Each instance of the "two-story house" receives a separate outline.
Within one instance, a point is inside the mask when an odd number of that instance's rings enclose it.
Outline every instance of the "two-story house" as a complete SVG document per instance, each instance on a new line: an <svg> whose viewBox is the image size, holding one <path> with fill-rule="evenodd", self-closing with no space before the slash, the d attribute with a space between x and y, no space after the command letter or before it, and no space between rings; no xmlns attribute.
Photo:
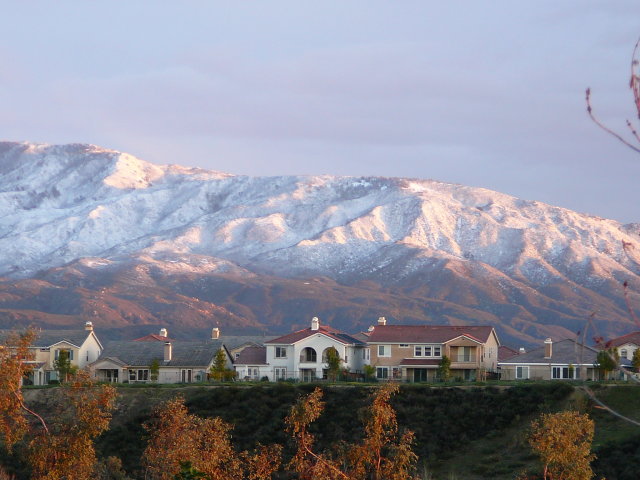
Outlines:
<svg viewBox="0 0 640 480"><path fill-rule="evenodd" d="M273 381L294 378L304 381L326 378L328 373L327 355L330 349L335 349L341 360L341 367L347 371L356 374L361 373L367 361L366 355L367 351L365 343L345 333L328 326L321 325L318 318L314 317L309 328L297 331L265 342L264 347L254 347L244 350L235 362L235 366L239 378L256 379L267 378Z"/></svg>
<svg viewBox="0 0 640 480"><path fill-rule="evenodd" d="M451 360L450 369L451 377L467 380L479 380L485 378L487 373L497 373L498 361L498 351L500 343L494 328L490 326L442 326L420 325L387 325L385 317L380 317L378 324L370 329L368 343L370 350L370 364L376 368L376 377L380 380L391 380L415 382L438 380L438 368L443 357L447 356Z"/></svg>
<svg viewBox="0 0 640 480"><path fill-rule="evenodd" d="M71 365L77 368L82 369L98 358L103 348L93 329L92 322L86 322L84 329L66 330L35 330L35 339L29 349L31 356L32 370L25 380L25 384L36 385L46 385L53 381L59 380L56 369L56 363L61 351L66 351ZM16 332L6 331L0 331L0 338L5 338Z"/></svg>
<svg viewBox="0 0 640 480"><path fill-rule="evenodd" d="M631 361L635 352L640 346L640 332L635 332L618 337L606 342L607 348L613 348L617 349L620 359L625 359Z"/></svg>

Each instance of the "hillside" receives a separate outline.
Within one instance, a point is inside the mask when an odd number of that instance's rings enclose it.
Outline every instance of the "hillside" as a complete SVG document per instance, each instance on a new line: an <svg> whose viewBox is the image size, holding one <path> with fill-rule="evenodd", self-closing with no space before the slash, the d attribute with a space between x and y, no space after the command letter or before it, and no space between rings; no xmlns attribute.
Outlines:
<svg viewBox="0 0 640 480"><path fill-rule="evenodd" d="M565 383L523 384L519 386L444 388L421 385L404 385L391 402L397 413L400 427L414 431L416 436L414 450L420 458L421 472L428 472L435 479L455 478L468 480L497 479L512 479L524 470L541 471L525 440L532 420L541 413L571 408L589 413L597 424L593 450L599 456L594 465L599 478L605 474L609 480L631 480L636 478L640 440L638 428L592 406L580 391ZM118 404L110 429L97 442L99 456L115 455L121 458L127 471L140 479L139 462L144 445L142 424L148 419L155 405L179 394L184 396L191 412L204 417L218 416L235 425L233 436L235 448L252 449L257 444L280 443L285 446L285 459L293 452L282 422L298 396L311 392L313 385L266 384L252 386L151 388L147 387L120 388ZM371 387L345 386L324 387L325 412L313 426L321 449L331 448L339 442L359 438L363 433L357 412L368 403ZM637 386L609 386L596 389L596 394L610 406L637 420L640 403ZM29 405L39 411L54 411L50 407L57 397L58 389L32 389L24 392Z"/></svg>

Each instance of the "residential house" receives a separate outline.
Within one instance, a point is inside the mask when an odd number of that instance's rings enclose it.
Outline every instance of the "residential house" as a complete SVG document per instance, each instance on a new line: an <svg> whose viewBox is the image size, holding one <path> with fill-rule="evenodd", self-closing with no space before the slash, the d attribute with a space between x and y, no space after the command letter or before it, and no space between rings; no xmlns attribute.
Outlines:
<svg viewBox="0 0 640 480"><path fill-rule="evenodd" d="M618 337L606 342L606 348L616 348L621 360L624 359L631 361L635 352L640 346L640 332L635 332L619 337Z"/></svg>
<svg viewBox="0 0 640 480"><path fill-rule="evenodd" d="M294 378L305 381L326 378L328 374L327 353L332 347L336 350L342 362L342 368L355 375L361 374L367 361L366 355L367 351L366 344L352 336L328 326L321 325L318 318L314 317L309 328L297 331L290 334L266 341L263 347L250 347L241 352L234 364L239 378L245 378L252 379L265 377L272 381Z"/></svg>
<svg viewBox="0 0 640 480"><path fill-rule="evenodd" d="M220 335L219 337L229 352L235 363L245 349L250 348L263 347L265 342L277 338L276 336L254 335Z"/></svg>
<svg viewBox="0 0 640 480"><path fill-rule="evenodd" d="M500 363L502 380L561 380L584 379L595 380L599 378L598 370L594 366L597 362L598 349L583 345L572 339L566 339L554 343L549 337L544 342L544 346L511 357Z"/></svg>
<svg viewBox="0 0 640 480"><path fill-rule="evenodd" d="M257 381L265 377L269 378L268 374L271 370L266 359L267 351L267 347L263 346L246 346L238 355L234 360L234 367L238 380L246 380ZM277 380L289 378L285 374L278 377Z"/></svg>
<svg viewBox="0 0 640 480"><path fill-rule="evenodd" d="M58 381L58 375L55 367L55 363L59 356L61 351L65 351L69 354L70 365L82 369L99 357L103 347L94 331L92 322L86 322L84 329L68 330L35 330L36 337L30 349L32 356L33 369L25 383L31 385L46 385L53 381ZM15 332L7 331L0 331L0 338L4 338Z"/></svg>
<svg viewBox="0 0 640 480"><path fill-rule="evenodd" d="M484 379L488 373L497 373L499 340L493 326L442 326L420 325L387 325L385 317L380 317L376 326L370 328L368 340L370 350L370 364L376 367L376 377L380 380L389 380L418 382L438 380L438 367L445 355L451 360L450 371L452 377L467 380Z"/></svg>
<svg viewBox="0 0 640 480"><path fill-rule="evenodd" d="M232 368L232 363L230 355L220 340L192 341L184 341L156 339L139 339L131 341L115 341L106 345L100 357L89 366L93 374L99 381L129 383L147 383L152 381L152 365L157 362L158 368L158 377L155 381L159 383L187 383L198 382L206 380L213 364L218 351L222 350L226 357L227 368ZM168 339L166 335L159 335Z"/></svg>

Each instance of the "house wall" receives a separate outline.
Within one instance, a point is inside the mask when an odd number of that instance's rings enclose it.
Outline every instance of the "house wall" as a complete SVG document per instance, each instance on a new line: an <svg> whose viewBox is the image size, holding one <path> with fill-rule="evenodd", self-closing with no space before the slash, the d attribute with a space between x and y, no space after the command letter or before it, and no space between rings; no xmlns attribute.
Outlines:
<svg viewBox="0 0 640 480"><path fill-rule="evenodd" d="M632 360L634 352L638 349L638 345L637 345L633 343L627 343L618 347L617 346L618 353L620 356L620 358L625 358L629 360ZM626 355L624 357L623 354L623 350L626 351Z"/></svg>
<svg viewBox="0 0 640 480"><path fill-rule="evenodd" d="M558 380L552 378L552 367L556 366L569 368L569 364L551 364L537 365L528 365L524 364L520 366L529 366L529 374L528 379L533 380ZM593 365L580 365L573 368L580 369L579 378L583 379L598 380L598 373L593 367ZM516 380L516 369L517 365L503 365L501 367L501 380Z"/></svg>
<svg viewBox="0 0 640 480"><path fill-rule="evenodd" d="M286 368L285 378L300 378L301 369L312 370L315 377L321 379L323 375L323 369L327 369L327 364L322 362L323 353L326 349L334 347L343 361L343 367L352 372L361 372L366 361L362 358L364 346L353 346L343 344L321 333L317 333L293 344L266 344L266 355L267 365L260 365L250 366L254 368L259 368L259 378L266 376L272 381L276 380L275 373L275 368ZM300 356L305 348L313 348L316 352L316 362L300 361ZM287 358L275 358L276 347L286 347ZM239 373L240 378L247 376L247 365L241 366L236 365L236 369Z"/></svg>
<svg viewBox="0 0 640 480"><path fill-rule="evenodd" d="M76 365L80 368L84 368L92 362L96 361L99 357L102 350L100 345L94 332L91 332L85 340L81 346L78 352L78 356L76 361Z"/></svg>

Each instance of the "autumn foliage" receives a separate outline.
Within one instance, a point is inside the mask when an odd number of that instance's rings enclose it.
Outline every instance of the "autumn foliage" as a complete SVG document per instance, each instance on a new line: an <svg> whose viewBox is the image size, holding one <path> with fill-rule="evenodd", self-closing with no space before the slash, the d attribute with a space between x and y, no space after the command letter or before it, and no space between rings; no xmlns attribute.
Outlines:
<svg viewBox="0 0 640 480"><path fill-rule="evenodd" d="M2 443L10 450L21 441L34 479L52 480L73 479L83 480L92 478L96 462L94 439L108 428L116 396L115 388L106 385L98 386L93 383L86 372L77 372L60 391L61 397L59 408L48 424L41 415L25 406L21 388L23 378L31 372L32 366L29 348L35 338L35 333L29 330L22 334L10 335L0 347L0 429Z"/></svg>
<svg viewBox="0 0 640 480"><path fill-rule="evenodd" d="M396 414L390 403L390 397L398 391L398 385L388 383L374 391L371 405L363 412L364 438L359 444L343 444L336 452L318 453L314 451L314 436L308 430L309 425L319 418L323 410L322 391L318 388L295 404L286 420L287 427L296 442L297 452L288 466L304 480L340 479L349 480L407 480L414 479L417 456L412 452L413 432L406 432L399 436Z"/></svg>
<svg viewBox="0 0 640 480"><path fill-rule="evenodd" d="M231 443L231 431L233 427L219 418L201 418L195 415L189 414L183 398L179 396L162 404L156 409L152 421L145 426L150 437L143 455L143 464L146 470L146 478L154 480L169 480L179 473L183 462L189 462L192 466L211 480L224 480L233 478L255 480L269 479L280 465L281 446L259 447L258 452L236 452Z"/></svg>
<svg viewBox="0 0 640 480"><path fill-rule="evenodd" d="M553 414L544 414L532 423L532 432L528 440L533 450L538 454L543 465L543 480L589 480L594 476L590 464L595 457L590 451L594 433L594 422L587 415L572 411L565 411Z"/></svg>
<svg viewBox="0 0 640 480"><path fill-rule="evenodd" d="M97 462L93 440L108 428L115 402L116 393L115 388L109 385L95 385L90 379L88 373L82 371L75 374L65 386L61 387L65 402L64 409L57 414L46 430L42 429L34 433L29 444L29 462L32 468L32 477L45 480L80 479L91 479Z"/></svg>

